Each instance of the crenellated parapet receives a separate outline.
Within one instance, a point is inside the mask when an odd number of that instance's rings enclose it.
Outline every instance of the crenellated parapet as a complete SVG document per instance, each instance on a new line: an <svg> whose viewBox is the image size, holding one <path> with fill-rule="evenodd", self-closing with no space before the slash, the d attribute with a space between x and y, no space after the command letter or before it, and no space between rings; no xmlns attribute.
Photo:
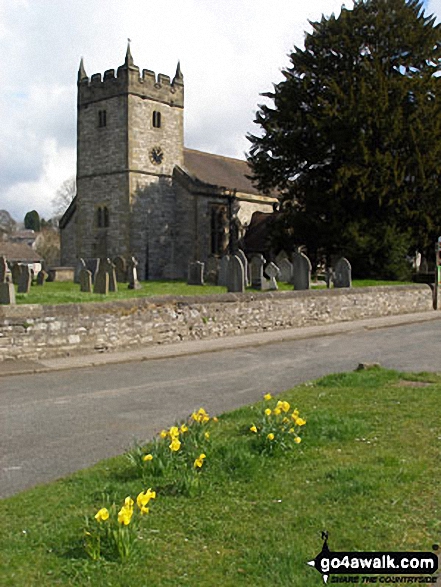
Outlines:
<svg viewBox="0 0 441 587"><path fill-rule="evenodd" d="M173 80L168 76L160 73L156 75L152 70L143 69L141 74L139 67L135 65L128 46L125 62L117 70L111 69L105 71L103 76L99 73L94 74L89 78L85 71L83 60L81 60L78 76L78 105L81 106L120 95L133 94L143 98L182 108L184 104L184 84L179 62Z"/></svg>

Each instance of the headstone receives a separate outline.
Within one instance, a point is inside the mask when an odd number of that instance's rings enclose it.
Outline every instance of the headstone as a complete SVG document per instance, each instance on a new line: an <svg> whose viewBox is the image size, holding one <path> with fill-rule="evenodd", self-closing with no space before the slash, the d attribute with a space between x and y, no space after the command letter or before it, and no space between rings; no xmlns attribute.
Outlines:
<svg viewBox="0 0 441 587"><path fill-rule="evenodd" d="M86 269L86 264L83 258L79 258L74 272L74 283L80 283L80 272L85 269Z"/></svg>
<svg viewBox="0 0 441 587"><path fill-rule="evenodd" d="M12 281L14 285L18 285L22 269L21 268L21 264L15 262L11 264L11 271Z"/></svg>
<svg viewBox="0 0 441 587"><path fill-rule="evenodd" d="M203 279L204 271L204 263L198 261L190 262L188 266L188 277L187 281L188 285L204 285L204 277Z"/></svg>
<svg viewBox="0 0 441 587"><path fill-rule="evenodd" d="M9 282L0 282L0 304L8 304L12 305L16 303L15 292L14 284Z"/></svg>
<svg viewBox="0 0 441 587"><path fill-rule="evenodd" d="M261 289L262 285L263 275L263 269L266 261L263 255L259 254L253 256L250 263L251 267L251 286L254 288Z"/></svg>
<svg viewBox="0 0 441 587"><path fill-rule="evenodd" d="M239 249L238 250L235 254L241 259L244 268L245 278L245 286L249 286L250 284L249 275L248 264L249 266L248 260L243 250Z"/></svg>
<svg viewBox="0 0 441 587"><path fill-rule="evenodd" d="M334 278L333 276L334 287L337 288L351 287L352 284L351 279L351 266L349 262L346 258L342 257L336 262L334 270Z"/></svg>
<svg viewBox="0 0 441 587"><path fill-rule="evenodd" d="M115 271L115 266L109 258L100 259L98 267L98 273L103 272L107 273L109 278L108 283L109 281L109 287L108 285L109 292L117 292L118 290Z"/></svg>
<svg viewBox="0 0 441 587"><path fill-rule="evenodd" d="M295 290L306 290L310 288L311 270L312 268L311 263L307 256L302 253L298 252L294 252L292 256L293 270L293 280L292 280Z"/></svg>
<svg viewBox="0 0 441 587"><path fill-rule="evenodd" d="M127 282L127 264L125 259L121 256L118 256L114 258L113 262L115 267L116 281L119 283L123 283Z"/></svg>
<svg viewBox="0 0 441 587"><path fill-rule="evenodd" d="M210 256L205 264L204 272L204 276L205 282L216 285L218 284L219 262L217 258L213 256Z"/></svg>
<svg viewBox="0 0 441 587"><path fill-rule="evenodd" d="M91 293L92 291L92 272L85 268L80 271L79 277L80 291L82 292Z"/></svg>
<svg viewBox="0 0 441 587"><path fill-rule="evenodd" d="M275 261L277 266L281 269L281 265L282 261L286 259L287 260L289 261L289 257L287 253L283 250L277 254ZM283 281L282 279L279 280Z"/></svg>
<svg viewBox="0 0 441 587"><path fill-rule="evenodd" d="M84 262L86 263L86 268L91 271L92 275L92 279L94 283L96 273L97 273L99 265L99 259L97 258L90 258L92 259L88 259Z"/></svg>
<svg viewBox="0 0 441 587"><path fill-rule="evenodd" d="M6 262L6 258L2 256L0 256L0 283L5 283L6 281L6 275L7 269L8 267Z"/></svg>
<svg viewBox="0 0 441 587"><path fill-rule="evenodd" d="M280 271L279 280L286 283L291 283L292 279L293 271L293 266L291 262L286 258L282 258L277 265Z"/></svg>
<svg viewBox="0 0 441 587"><path fill-rule="evenodd" d="M48 274L45 270L42 269L37 275L36 281L36 285L40 286L44 285L45 281L47 280Z"/></svg>
<svg viewBox="0 0 441 587"><path fill-rule="evenodd" d="M270 262L265 268L264 272L265 274L269 279L269 283L267 284L265 289L272 290L277 290L278 288L277 282L276 280L278 276L279 278L280 272L280 271L278 267L272 262Z"/></svg>
<svg viewBox="0 0 441 587"><path fill-rule="evenodd" d="M233 255L230 259L228 264L227 277L227 288L228 292L232 292L243 293L245 290L245 272L244 267L241 260L237 255Z"/></svg>
<svg viewBox="0 0 441 587"><path fill-rule="evenodd" d="M17 285L17 293L29 293L31 285L32 279L32 275L29 266L25 264L21 264L20 274Z"/></svg>
<svg viewBox="0 0 441 587"><path fill-rule="evenodd" d="M329 266L326 270L325 275L325 280L326 286L328 289L330 288L334 278L334 273L332 268L330 267Z"/></svg>
<svg viewBox="0 0 441 587"><path fill-rule="evenodd" d="M219 284L217 285L226 287L227 286L228 264L229 266L230 256L226 255L221 258L219 265L218 283Z"/></svg>
<svg viewBox="0 0 441 587"><path fill-rule="evenodd" d="M137 273L137 268L138 262L135 257L131 257L128 262L127 270L128 274L128 283L129 281L128 289L135 289L137 290L141 288L141 286L138 280Z"/></svg>
<svg viewBox="0 0 441 587"><path fill-rule="evenodd" d="M95 276L94 287L93 292L99 294L108 295L109 291L109 274L105 269L103 263L103 268L101 268L101 262L98 269L98 270Z"/></svg>

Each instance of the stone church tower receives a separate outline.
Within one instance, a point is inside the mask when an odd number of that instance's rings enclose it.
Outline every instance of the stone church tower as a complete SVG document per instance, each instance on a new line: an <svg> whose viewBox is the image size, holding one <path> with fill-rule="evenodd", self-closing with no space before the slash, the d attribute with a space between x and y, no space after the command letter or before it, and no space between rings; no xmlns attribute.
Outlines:
<svg viewBox="0 0 441 587"><path fill-rule="evenodd" d="M96 258L137 257L139 279L181 279L186 278L188 263L195 260L206 261L209 256L221 257L225 253L233 220L244 231L255 211L270 213L276 200L275 196L260 194L248 177L251 172L245 161L184 148L183 124L184 108L184 84L179 62L174 78L145 69L141 71L134 63L129 44L123 66L93 75L89 79L81 59L78 75L77 153L77 194L60 221L62 265L76 266L79 257L86 260Z"/></svg>
<svg viewBox="0 0 441 587"><path fill-rule="evenodd" d="M138 258L140 274L144 277L155 278L173 274L174 239L172 233L174 225L175 198L172 186L173 167L183 164L183 122L184 86L179 64L172 82L168 76L160 74L157 79L153 71L143 70L142 75L134 64L129 45L124 64L115 71L107 70L101 80L101 74L94 74L89 81L81 61L78 77L77 162L77 203L76 240L78 244L78 256L84 258L126 256L134 254ZM160 246L165 242L170 244L166 247Z"/></svg>

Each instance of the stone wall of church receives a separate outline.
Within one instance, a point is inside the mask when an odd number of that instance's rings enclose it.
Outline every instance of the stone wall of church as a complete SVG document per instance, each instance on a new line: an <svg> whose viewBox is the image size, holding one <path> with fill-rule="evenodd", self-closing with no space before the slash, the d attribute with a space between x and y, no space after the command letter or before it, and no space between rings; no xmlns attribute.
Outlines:
<svg viewBox="0 0 441 587"><path fill-rule="evenodd" d="M76 242L76 228L75 224L76 214L75 212L70 221L60 232L60 253L61 251L60 262L61 266L76 266L77 261Z"/></svg>

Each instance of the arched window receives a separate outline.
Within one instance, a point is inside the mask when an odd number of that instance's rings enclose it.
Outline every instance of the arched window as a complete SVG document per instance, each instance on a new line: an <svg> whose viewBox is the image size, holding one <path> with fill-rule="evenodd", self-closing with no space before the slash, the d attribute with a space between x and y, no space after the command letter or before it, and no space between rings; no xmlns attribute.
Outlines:
<svg viewBox="0 0 441 587"><path fill-rule="evenodd" d="M98 113L98 125L100 128L105 127L106 127L107 123L107 119L106 110L99 110Z"/></svg>
<svg viewBox="0 0 441 587"><path fill-rule="evenodd" d="M98 228L105 228L109 227L109 212L107 207L105 206L101 206L97 208L96 215L96 223Z"/></svg>
<svg viewBox="0 0 441 587"><path fill-rule="evenodd" d="M153 114L152 119L152 123L154 128L160 128L161 126L161 113L158 111L154 111Z"/></svg>

